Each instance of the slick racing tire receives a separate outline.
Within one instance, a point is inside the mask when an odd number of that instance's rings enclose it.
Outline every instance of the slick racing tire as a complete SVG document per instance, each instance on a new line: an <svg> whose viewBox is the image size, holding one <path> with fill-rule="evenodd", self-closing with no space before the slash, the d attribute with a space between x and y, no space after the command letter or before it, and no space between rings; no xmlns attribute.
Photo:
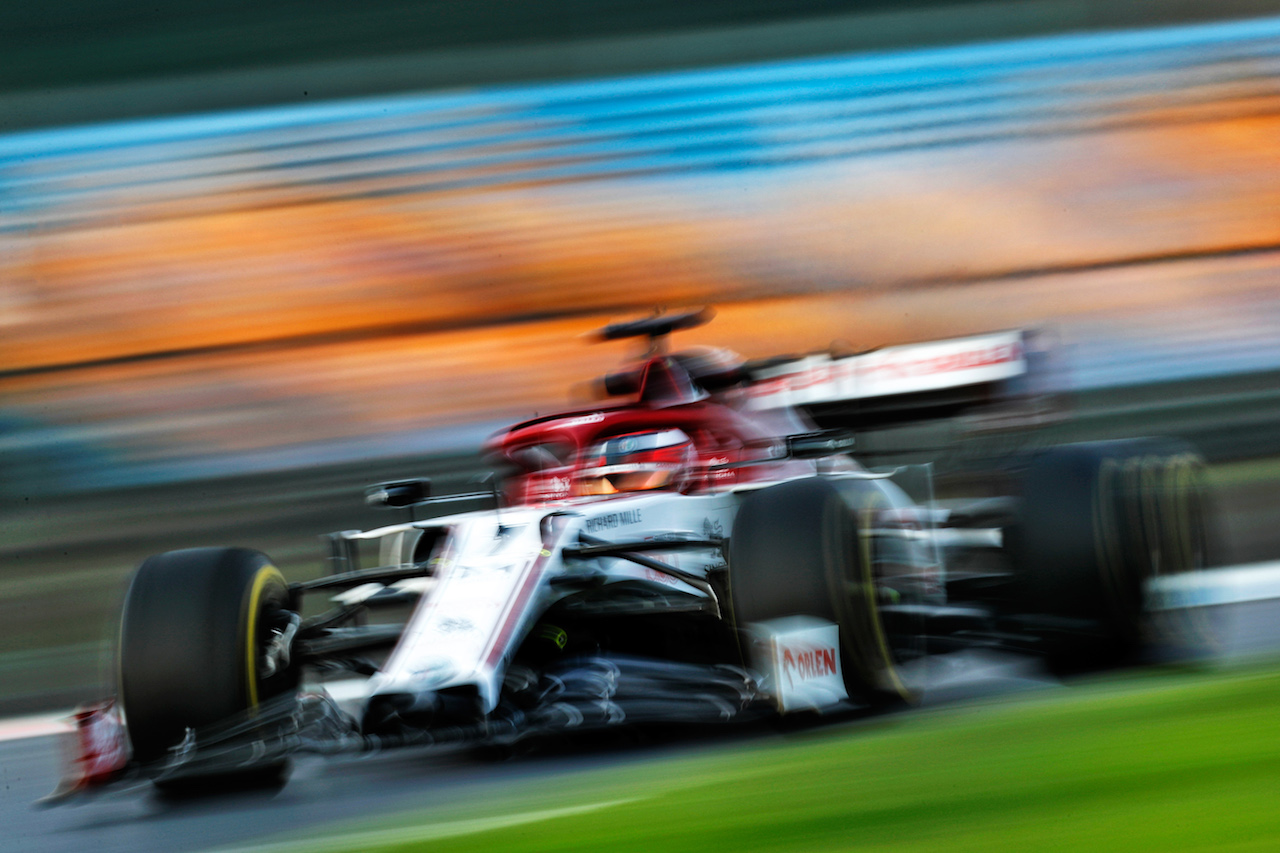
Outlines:
<svg viewBox="0 0 1280 853"><path fill-rule="evenodd" d="M1122 664L1145 645L1144 584L1151 577L1203 568L1207 562L1207 504L1202 483L1202 459L1186 445L1170 440L1140 439L1052 447L1033 458L1022 477L1021 507L1016 524L1006 530L1006 546L1015 571L1018 605L1040 636L1049 665L1060 672Z"/></svg>
<svg viewBox="0 0 1280 853"><path fill-rule="evenodd" d="M159 762L188 732L254 711L268 700L297 690L297 669L286 668L269 676L264 672L264 652L276 629L288 618L289 593L286 581L265 555L244 548L201 548L164 553L147 559L138 569L127 591L120 632L119 693L135 760L145 765ZM282 781L288 765L281 763L236 774L236 781L261 784L274 777ZM168 785L177 790L187 783Z"/></svg>
<svg viewBox="0 0 1280 853"><path fill-rule="evenodd" d="M893 641L880 614L878 588L866 543L867 531L860 528L859 516L840 487L825 479L813 478L778 484L750 495L738 511L730 541L729 596L735 625L740 631L750 623L791 615L809 615L837 623L841 639L841 667L850 697L873 704L916 699L900 677Z"/></svg>

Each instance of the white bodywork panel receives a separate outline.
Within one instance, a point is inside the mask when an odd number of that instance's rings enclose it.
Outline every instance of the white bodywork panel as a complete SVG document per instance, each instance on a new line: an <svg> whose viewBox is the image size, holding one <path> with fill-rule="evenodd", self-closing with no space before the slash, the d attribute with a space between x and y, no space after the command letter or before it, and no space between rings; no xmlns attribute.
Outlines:
<svg viewBox="0 0 1280 853"><path fill-rule="evenodd" d="M814 355L770 367L760 372L758 381L749 387L750 409L767 410L821 403L932 391L1011 379L1027 372L1021 332L1013 331L949 340L889 347L863 354L835 359L825 354Z"/></svg>
<svg viewBox="0 0 1280 853"><path fill-rule="evenodd" d="M604 572L606 583L624 581L649 583L696 598L707 598L707 592L672 576L613 556L565 562L562 549L578 544L580 534L610 543L679 539L720 539L729 533L741 497L735 494L687 495L670 492L650 492L628 496L560 501L539 507L477 512L358 533L360 540L379 540L381 558L390 565L404 565L412 556L387 553L390 543L416 543L416 528L445 528L449 533L436 562L436 582L422 598L384 667L368 681L368 696L395 693L418 694L466 685L476 686L486 714L496 706L507 664L542 612L564 594L550 585L552 577L577 572ZM648 552L645 556L703 579L709 569L725 565L718 548Z"/></svg>
<svg viewBox="0 0 1280 853"><path fill-rule="evenodd" d="M520 630L531 597L536 594L548 566L540 524L545 513L536 509L458 517L447 525L451 533L437 565L437 585L422 599L386 665L370 682L370 693L419 693L460 685L476 685L487 711L495 706L502 673L498 666L511 636Z"/></svg>

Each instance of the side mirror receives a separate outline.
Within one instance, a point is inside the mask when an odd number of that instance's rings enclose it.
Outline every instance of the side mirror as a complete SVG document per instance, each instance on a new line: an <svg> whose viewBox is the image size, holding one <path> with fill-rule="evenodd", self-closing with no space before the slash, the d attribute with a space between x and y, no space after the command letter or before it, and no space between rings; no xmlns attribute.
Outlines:
<svg viewBox="0 0 1280 853"><path fill-rule="evenodd" d="M377 484L369 487L365 490L365 503L376 508L395 509L410 507L429 501L431 492L430 480L425 477Z"/></svg>
<svg viewBox="0 0 1280 853"><path fill-rule="evenodd" d="M816 459L833 455L852 452L855 446L855 437L853 433L843 430L834 429L786 436L787 454L793 458L806 459Z"/></svg>

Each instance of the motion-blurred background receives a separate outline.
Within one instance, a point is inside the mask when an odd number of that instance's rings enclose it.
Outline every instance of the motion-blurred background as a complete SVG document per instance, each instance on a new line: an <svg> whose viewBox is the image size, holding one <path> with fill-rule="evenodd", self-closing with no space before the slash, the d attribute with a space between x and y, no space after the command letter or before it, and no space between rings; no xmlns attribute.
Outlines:
<svg viewBox="0 0 1280 853"><path fill-rule="evenodd" d="M567 404L570 388L618 362L626 346L587 347L582 332L660 306L717 305L718 320L684 340L729 347L753 358L837 346L846 350L1017 327L1044 329L1056 343L1074 419L1055 428L1062 439L1164 432L1190 437L1209 456L1224 513L1223 561L1280 556L1274 513L1280 428L1280 3L1111 0L679 2L548 0L544 2L167 3L62 0L0 6L0 631L0 713L57 708L92 694L110 667L110 638L124 578L148 552L198 544L243 544L269 551L293 578L319 570L317 533L384 522L361 507L359 485L380 477L432 473L457 481L476 471L478 442L503 422Z"/></svg>

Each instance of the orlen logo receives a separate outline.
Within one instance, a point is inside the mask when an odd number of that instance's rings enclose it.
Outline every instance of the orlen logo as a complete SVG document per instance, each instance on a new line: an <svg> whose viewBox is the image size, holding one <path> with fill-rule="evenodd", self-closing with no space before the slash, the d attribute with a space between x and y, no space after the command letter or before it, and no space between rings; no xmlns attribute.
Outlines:
<svg viewBox="0 0 1280 853"><path fill-rule="evenodd" d="M782 669L787 679L788 686L794 686L797 680L802 682L815 678L836 674L836 649L831 646L802 646L794 649L787 647L783 647Z"/></svg>

